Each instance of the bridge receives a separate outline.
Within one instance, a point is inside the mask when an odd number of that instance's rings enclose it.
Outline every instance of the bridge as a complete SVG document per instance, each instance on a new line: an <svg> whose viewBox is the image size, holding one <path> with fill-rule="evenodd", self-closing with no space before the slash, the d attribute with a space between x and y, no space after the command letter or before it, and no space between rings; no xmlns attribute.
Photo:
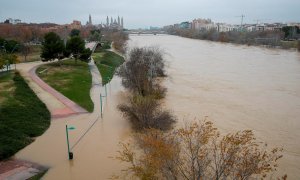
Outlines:
<svg viewBox="0 0 300 180"><path fill-rule="evenodd" d="M132 34L140 35L143 34L151 34L155 35L162 34L166 34L168 33L162 30L129 30L124 32L127 32L125 33Z"/></svg>

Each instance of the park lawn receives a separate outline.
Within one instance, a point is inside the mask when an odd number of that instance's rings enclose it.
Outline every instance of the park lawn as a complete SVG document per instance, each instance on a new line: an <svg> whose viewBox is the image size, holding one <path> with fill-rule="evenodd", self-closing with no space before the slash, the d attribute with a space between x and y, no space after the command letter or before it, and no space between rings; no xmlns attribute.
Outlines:
<svg viewBox="0 0 300 180"><path fill-rule="evenodd" d="M105 50L101 51L103 52L92 53L94 54L92 56L99 70L102 77L102 84L104 85L108 83L113 77L117 68L124 62L124 58L121 56L113 52Z"/></svg>
<svg viewBox="0 0 300 180"><path fill-rule="evenodd" d="M0 98L0 160L8 158L29 144L33 141L35 137L42 135L48 128L50 124L50 113L45 105L35 94L29 87L24 79L20 75L19 73L8 72L8 73L0 75L0 91L1 89Z"/></svg>
<svg viewBox="0 0 300 180"><path fill-rule="evenodd" d="M36 70L36 74L44 81L59 92L85 109L89 112L93 112L94 105L90 97L90 91L92 83L92 79L91 74L89 70L88 64L84 62L78 60L76 64L74 60L69 59L61 61L60 66L58 62L42 65Z"/></svg>

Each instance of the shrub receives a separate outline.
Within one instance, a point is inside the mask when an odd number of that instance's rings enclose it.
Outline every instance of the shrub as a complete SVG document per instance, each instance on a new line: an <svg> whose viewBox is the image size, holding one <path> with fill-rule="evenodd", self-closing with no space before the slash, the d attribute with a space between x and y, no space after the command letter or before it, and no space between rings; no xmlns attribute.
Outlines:
<svg viewBox="0 0 300 180"><path fill-rule="evenodd" d="M127 175L132 175L132 178L145 179L262 179L276 170L278 166L277 161L282 157L281 153L282 149L275 148L267 151L266 144L256 141L252 131L247 130L220 136L218 131L211 122L203 121L202 122L189 124L186 127L178 129L168 133L163 133L162 131L151 129L142 134L138 132L134 137L136 138L135 145L129 143L125 144L121 144L122 148L117 159L130 164L128 168L123 171ZM133 147L139 147L137 152ZM286 179L286 174L282 179Z"/></svg>
<svg viewBox="0 0 300 180"><path fill-rule="evenodd" d="M122 77L122 82L123 86L131 91L140 95L145 96L160 93L159 97L160 96L164 97L163 96L166 90L159 85L158 81L158 77L162 77L166 76L165 69L165 61L163 57L163 53L160 49L153 47L145 47L141 48L133 48L129 53L129 57L127 61L121 66L119 70L118 75Z"/></svg>
<svg viewBox="0 0 300 180"><path fill-rule="evenodd" d="M131 123L133 128L138 131L151 128L163 130L169 130L175 122L175 118L170 112L161 110L160 106L157 100L154 98L150 96L143 97L143 96L136 95L136 96L131 97L129 98L129 102L126 104L119 104L118 109L122 112L124 116L128 118Z"/></svg>

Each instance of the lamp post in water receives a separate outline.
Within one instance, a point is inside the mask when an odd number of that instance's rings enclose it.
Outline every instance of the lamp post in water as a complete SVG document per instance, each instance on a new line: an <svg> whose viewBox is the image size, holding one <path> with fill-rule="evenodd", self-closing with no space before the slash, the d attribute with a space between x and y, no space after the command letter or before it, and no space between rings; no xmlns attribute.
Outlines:
<svg viewBox="0 0 300 180"><path fill-rule="evenodd" d="M66 125L66 134L67 142L68 152L68 156L69 160L72 160L73 158L73 154L70 150L69 139L68 131L70 130L74 130L76 128L71 126L72 127L68 127L68 125Z"/></svg>

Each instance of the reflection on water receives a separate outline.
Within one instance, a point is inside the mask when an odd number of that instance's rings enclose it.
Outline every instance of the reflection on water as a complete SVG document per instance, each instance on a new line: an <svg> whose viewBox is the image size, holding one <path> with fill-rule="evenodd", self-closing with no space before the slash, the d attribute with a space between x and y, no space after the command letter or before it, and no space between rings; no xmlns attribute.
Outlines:
<svg viewBox="0 0 300 180"><path fill-rule="evenodd" d="M222 132L230 132L238 130L253 129L259 140L266 142L271 146L284 147L284 157L280 163L280 174L288 173L289 179L298 179L300 171L300 118L300 53L286 50L278 50L219 43L189 39L180 37L163 35L159 36L137 36L131 35L129 43L129 47L140 46L150 46L157 45L166 51L166 57L169 63L168 71L170 78L164 83L168 90L166 101L166 105L170 109L178 116L178 127L185 121L204 118L204 116L208 116Z"/></svg>

